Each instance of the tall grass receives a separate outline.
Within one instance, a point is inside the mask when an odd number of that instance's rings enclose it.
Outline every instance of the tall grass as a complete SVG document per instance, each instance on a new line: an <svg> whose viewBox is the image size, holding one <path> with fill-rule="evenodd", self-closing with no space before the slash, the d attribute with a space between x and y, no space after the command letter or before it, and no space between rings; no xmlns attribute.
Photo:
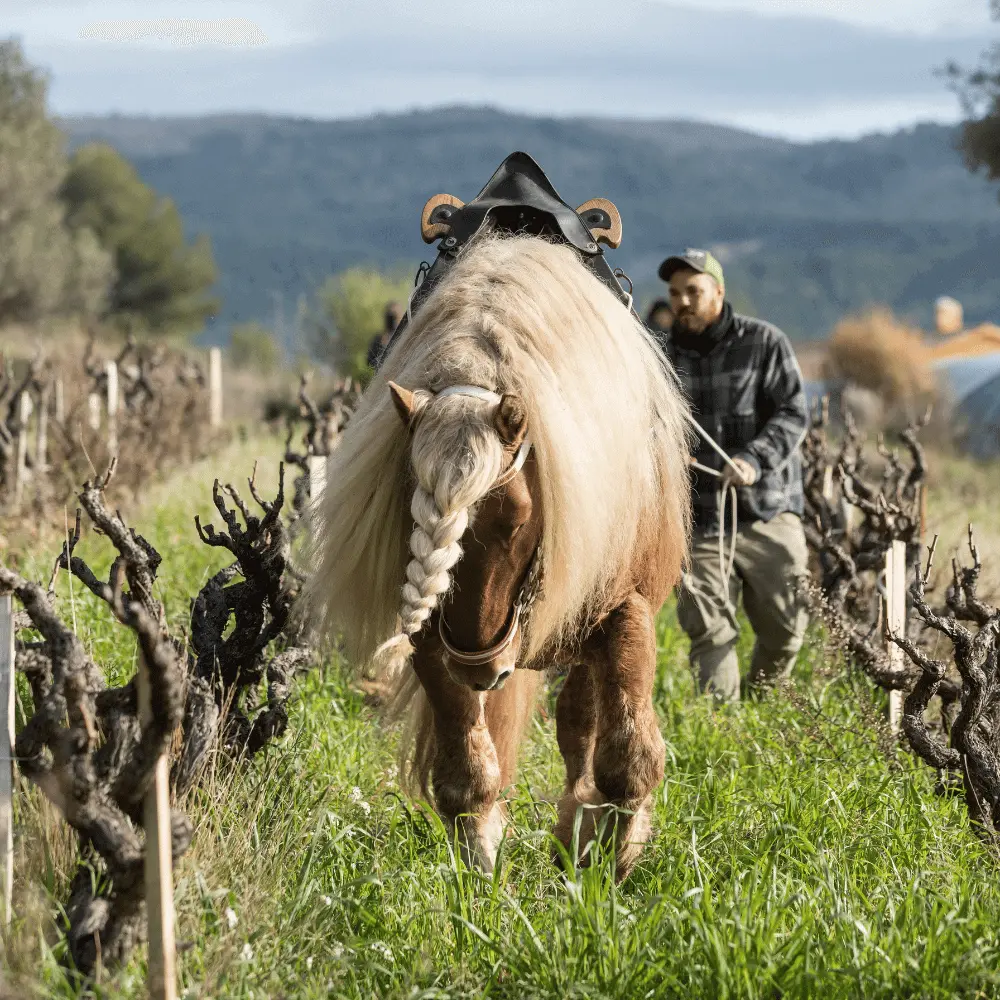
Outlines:
<svg viewBox="0 0 1000 1000"><path fill-rule="evenodd" d="M996 515L996 501L1000 493L1000 463L970 460L938 447L929 450L927 488L927 536L940 535L937 560L938 566L932 578L940 594L951 575L951 556L968 563L969 557L967 528L971 524L984 561L979 587L980 597L993 604L1000 604L1000 522Z"/></svg>
<svg viewBox="0 0 1000 1000"><path fill-rule="evenodd" d="M800 657L792 691L722 709L695 695L673 610L661 616L656 700L667 745L667 776L656 795L655 835L637 872L619 888L608 875L612 859L598 855L589 869L565 870L553 863L550 829L563 773L555 743L551 691L533 724L512 800L513 832L490 879L465 870L435 815L401 798L393 765L394 735L380 730L342 663L332 662L300 684L287 737L247 766L219 757L205 784L181 804L195 820L195 842L175 873L184 996L209 998L682 997L974 997L1000 994L1000 896L994 858L969 831L963 804L933 793L934 775L904 752L881 753L875 724L879 697L864 680L832 669L815 634ZM118 975L84 987L61 969L59 935L42 920L63 895L73 851L57 817L23 789L18 800L17 916L11 937L12 976L40 997L143 997L142 954ZM165 554L161 578L168 609L180 615L193 585L218 565L219 554L197 543L190 526L195 507L209 512L210 477L161 495L136 523ZM79 628L118 677L131 670L133 640L107 623L98 603L74 593Z"/></svg>

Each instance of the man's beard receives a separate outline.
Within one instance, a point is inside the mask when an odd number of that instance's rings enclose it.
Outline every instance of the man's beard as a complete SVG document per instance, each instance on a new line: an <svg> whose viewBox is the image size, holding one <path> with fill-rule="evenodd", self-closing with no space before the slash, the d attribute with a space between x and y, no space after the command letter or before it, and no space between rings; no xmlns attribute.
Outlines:
<svg viewBox="0 0 1000 1000"><path fill-rule="evenodd" d="M682 314L676 316L674 321L673 330L681 334L696 335L704 332L707 325L699 320L694 314Z"/></svg>

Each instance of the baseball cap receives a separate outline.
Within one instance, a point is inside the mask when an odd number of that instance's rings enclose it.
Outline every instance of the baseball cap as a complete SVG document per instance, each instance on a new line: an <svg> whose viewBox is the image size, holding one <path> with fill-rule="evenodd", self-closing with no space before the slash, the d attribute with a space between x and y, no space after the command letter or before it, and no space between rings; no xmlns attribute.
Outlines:
<svg viewBox="0 0 1000 1000"><path fill-rule="evenodd" d="M691 269L697 272L707 274L716 280L720 287L724 290L725 286L724 274L721 264L712 254L705 250L688 248L683 254L669 257L660 265L658 272L659 276L663 281L668 282L674 273L682 269Z"/></svg>

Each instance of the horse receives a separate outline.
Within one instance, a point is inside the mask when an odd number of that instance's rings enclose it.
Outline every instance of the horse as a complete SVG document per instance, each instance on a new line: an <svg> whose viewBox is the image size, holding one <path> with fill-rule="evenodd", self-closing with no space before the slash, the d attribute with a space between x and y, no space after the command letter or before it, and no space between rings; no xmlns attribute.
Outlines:
<svg viewBox="0 0 1000 1000"><path fill-rule="evenodd" d="M615 853L616 879L629 874L650 834L650 800L664 773L664 745L652 702L656 658L655 617L681 574L690 531L686 403L667 360L636 316L583 264L574 248L542 236L483 232L469 241L398 337L370 384L333 455L315 529L315 565L305 590L322 627L338 635L343 651L355 663L374 663L389 692L389 717L406 722L400 750L401 778L410 795L427 797L458 840L466 863L490 873L509 817L500 793L513 781L521 737L535 707L542 670L555 667L567 671L556 705L557 742L567 771L554 834L569 850L581 806L580 847L602 835Z"/></svg>

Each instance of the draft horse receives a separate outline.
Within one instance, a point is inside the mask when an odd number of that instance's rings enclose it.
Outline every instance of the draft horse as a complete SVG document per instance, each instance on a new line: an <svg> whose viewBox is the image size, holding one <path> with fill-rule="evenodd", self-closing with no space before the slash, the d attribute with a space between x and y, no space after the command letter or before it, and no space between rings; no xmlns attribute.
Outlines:
<svg viewBox="0 0 1000 1000"><path fill-rule="evenodd" d="M408 721L401 754L410 791L427 795L458 835L466 861L490 872L506 822L500 791L512 782L522 732L534 708L541 670L555 665L569 670L557 702L557 740L567 771L555 834L568 847L582 805L580 847L592 839L603 810L620 809L613 831L617 878L628 875L649 835L650 796L664 775L664 746L652 704L655 663L655 616L680 575L689 531L688 444L682 395L664 358L638 319L565 241L483 227L468 240L396 338L334 453L316 533L316 567L308 589L317 610L357 663L374 661L392 692L393 711Z"/></svg>

